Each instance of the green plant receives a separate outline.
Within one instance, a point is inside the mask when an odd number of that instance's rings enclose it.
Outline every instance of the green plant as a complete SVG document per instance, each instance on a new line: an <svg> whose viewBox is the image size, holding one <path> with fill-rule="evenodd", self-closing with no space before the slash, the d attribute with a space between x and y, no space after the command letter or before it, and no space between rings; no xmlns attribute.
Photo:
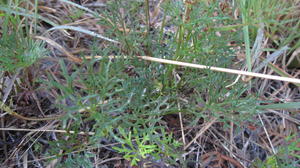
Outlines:
<svg viewBox="0 0 300 168"><path fill-rule="evenodd" d="M19 28L20 20L19 16L6 15L3 19L2 32L2 36L0 40L0 51L1 49L0 56L1 57L0 64L0 71L14 71L22 69L28 67L34 63L40 58L45 56L47 54L47 50L44 47L43 43L33 40L30 36L26 35L27 33L22 30L24 29Z"/></svg>
<svg viewBox="0 0 300 168"><path fill-rule="evenodd" d="M104 57L85 61L82 66L68 65L61 61L61 73L65 83L63 84L49 76L50 82L49 88L59 89L61 96L59 101L67 100L72 104L59 106L65 111L70 111L63 120L64 124L71 120L73 124L67 129L79 131L81 123L94 123L89 125L90 131L94 131L95 135L89 138L89 144L93 146L101 139L115 137L123 146L114 148L135 165L141 160L150 156L158 158L168 158L174 162L174 146L179 147L173 137L164 132L161 125L163 116L175 113L182 112L192 120L187 124L194 127L201 118L207 119L211 116L217 117L222 122L227 123L233 120L237 124L245 120L249 120L256 112L256 99L250 96L243 96L246 90L241 82L230 89L225 87L233 82L234 77L223 73L217 73L206 70L200 71L153 63L149 64L130 56L148 54L158 57L164 57L177 60L194 61L201 64L220 66L230 66L235 52L225 45L230 41L239 38L240 34L236 33L228 34L224 33L221 41L216 34L216 27L220 24L234 23L235 21L228 17L222 15L212 18L217 2L211 7L205 3L194 6L190 14L190 19L187 25L177 14L181 12L182 3L169 1L162 7L168 15L174 16L173 20L166 22L164 26L177 26L177 32L170 33L170 38L163 39L162 31L151 31L146 27L141 28L137 26L143 22L135 17L146 11L137 0L132 3L117 1L107 3L107 9L103 11L103 16L108 19L100 20L101 24L111 27L105 32L109 38L113 36L125 46L120 47L102 48L91 45L92 55L100 55ZM120 58L112 60L106 57L113 53L115 55L125 55L133 59L126 59ZM84 115L75 111L86 107L90 107ZM186 98L189 103L182 102L177 98ZM124 32L119 29L126 26L129 32ZM75 87L73 81L79 83L82 88ZM119 8L129 9L120 14ZM196 91L189 93L185 91L190 89ZM180 80L173 74L180 74ZM177 104L184 108L178 110ZM130 73L126 70L130 64ZM199 108L199 102L205 106ZM117 132L113 132L114 128L119 128ZM199 20L199 10L202 17ZM171 11L170 6L176 9ZM205 33L203 29L209 29ZM144 31L148 33L145 37Z"/></svg>
<svg viewBox="0 0 300 168"><path fill-rule="evenodd" d="M57 167L62 168L68 167L66 168L75 167L81 167L92 168L94 167L93 163L88 159L95 156L94 155L90 153L87 152L83 154L78 154L72 155L70 154L66 156L66 160L62 161L64 162Z"/></svg>
<svg viewBox="0 0 300 168"><path fill-rule="evenodd" d="M35 41L29 31L29 25L33 25L35 33L40 30L44 30L43 24L48 26L43 36L47 34L49 38L67 30L71 38L78 39L71 48L70 41L66 42L60 38L55 40L71 53L74 47L84 46L85 50L80 54L84 62L76 64L66 60L53 61L41 79L41 86L47 86L47 96L52 97L52 103L58 113L62 111L56 129L72 130L74 132L47 139L51 148L47 151L47 155L55 155L62 161L58 167L72 167L85 166L92 167L90 148L97 148L109 151L114 155L122 155L134 165L144 161L158 161L167 162L172 165L189 166L181 157L180 143L176 140L183 137L176 133L182 131L188 142L197 135L198 127L206 123L208 119L216 118L217 122L211 124L216 130L230 127L233 129L250 120L261 110L266 108L279 109L299 108L297 102L264 105L260 99L247 83L239 82L233 83L236 76L223 73L213 72L208 69L199 70L171 65L166 65L139 60L137 56L144 55L212 66L241 69L244 65L239 63L236 52L241 50L234 46L241 46L245 43L246 55L246 62L249 72L254 65L253 54L250 50L262 22L265 27L261 27L276 46L291 43L296 44L292 48L299 47L298 36L298 27L291 26L285 38L273 38L279 32L283 32L284 25L295 23L295 19L283 20L277 20L290 12L294 8L289 8L287 4L282 1L278 3L274 0L258 1L238 0L236 6L224 10L219 6L224 2L214 1L161 1L160 7L148 0L140 1L131 0L127 1L117 0L107 2L105 7L97 9L85 7L69 0L62 0L58 2L71 7L75 12L67 11L68 15L63 12L61 17L54 22L44 17L52 14L38 15L37 0L33 4L30 0L27 5L23 5L25 1L10 1L0 6L0 22L4 22L1 28L0 51L0 71L17 71L32 65L41 57L47 53L43 44ZM80 23L91 20L100 24L105 36L95 33L95 27L88 29L79 26L61 25L55 24L79 20L82 19ZM279 154L270 157L262 164L277 167L284 161ZM171 115L177 115L179 112L183 117L179 119L181 126L176 128L177 120L170 122L166 118ZM218 140L222 145L203 146L203 151L216 148L223 149L224 143ZM35 146L35 153L45 150L41 142ZM240 12L241 18L233 18L234 8L238 8ZM155 20L152 9L160 9L159 19ZM87 137L77 134L82 131L93 132L93 135ZM202 133L203 139L209 139L214 131ZM288 150L289 155L293 156L293 151L299 150L293 144ZM111 147L103 143L112 143L116 141L122 144ZM95 38L87 41L84 36L76 36L81 33ZM230 133L226 131L220 132L226 139ZM91 54L91 59L83 57L87 54ZM25 26L20 22L25 19ZM54 14L50 19L57 18ZM284 5L284 10L280 5Z"/></svg>
<svg viewBox="0 0 300 168"><path fill-rule="evenodd" d="M139 134L136 128L133 128L133 132L129 131L127 134L123 128L118 128L119 134L120 133L121 137L117 137L113 135L117 141L121 142L121 147L114 147L112 148L120 153L124 153L124 158L130 161L131 161L131 165L137 165L140 160L153 157L159 160L163 155L166 157L177 157L176 153L174 153L174 149L179 147L181 145L177 141L173 140L172 135L167 135L163 130L161 138L151 138L152 136L156 137L149 131Z"/></svg>
<svg viewBox="0 0 300 168"><path fill-rule="evenodd" d="M283 146L279 147L279 148L276 154L270 156L264 161L256 161L253 165L253 167L258 168L294 168L299 166L300 162L299 163L300 157L299 153L300 151L299 145L300 141L295 135L291 135L293 136L288 136L285 140L287 143L285 147Z"/></svg>
<svg viewBox="0 0 300 168"><path fill-rule="evenodd" d="M143 133L141 137L137 135L137 130L133 128L133 132L135 135L133 138L131 130L128 134L123 130L125 129L119 128L119 132L123 139L117 138L116 139L122 143L122 147L113 147L113 149L114 149L121 153L125 153L124 158L131 161L131 165L137 165L138 162L142 159L144 159L154 152L158 148L156 145L152 145L148 144L150 139L150 135L146 133ZM128 147L125 146L128 145ZM133 141L134 139L134 143Z"/></svg>

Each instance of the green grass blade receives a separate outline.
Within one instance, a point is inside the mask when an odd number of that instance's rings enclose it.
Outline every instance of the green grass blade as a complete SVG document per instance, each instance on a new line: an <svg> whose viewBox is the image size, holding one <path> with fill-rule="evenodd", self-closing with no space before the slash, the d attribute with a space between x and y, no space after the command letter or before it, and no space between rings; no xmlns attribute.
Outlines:
<svg viewBox="0 0 300 168"><path fill-rule="evenodd" d="M53 26L57 26L57 24L44 17L40 15L34 14L29 14L28 11L27 13L25 9L21 8L16 8L19 10L21 11L19 11L10 9L9 7L4 6L0 6L0 11L3 11L9 14L13 14L22 16L26 17L39 19L46 22L47 23Z"/></svg>
<svg viewBox="0 0 300 168"><path fill-rule="evenodd" d="M244 26L243 27L243 33L245 45L246 55L246 64L249 72L250 71L252 70L252 61L251 57L250 42L249 31L248 20L249 20L248 17L249 17L247 11L248 13L245 0L243 0L241 1L242 17L242 21L243 25L246 25Z"/></svg>
<svg viewBox="0 0 300 168"><path fill-rule="evenodd" d="M286 103L273 104L265 105L261 105L257 107L260 109L299 109L300 107L300 102L288 102Z"/></svg>

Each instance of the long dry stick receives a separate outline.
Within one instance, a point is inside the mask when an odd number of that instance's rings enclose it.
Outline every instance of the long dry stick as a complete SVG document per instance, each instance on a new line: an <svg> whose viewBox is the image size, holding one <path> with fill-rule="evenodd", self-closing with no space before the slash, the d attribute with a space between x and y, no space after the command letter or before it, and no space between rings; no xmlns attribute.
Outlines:
<svg viewBox="0 0 300 168"><path fill-rule="evenodd" d="M138 58L139 58L150 61L168 64L170 64L182 66L195 68L202 69L208 69L213 71L224 72L233 74L244 75L254 77L264 78L267 79L278 80L287 82L296 83L300 84L300 79L285 77L264 74L251 72L244 71L231 69L226 68L222 68L210 66L203 65L190 63L183 62L170 60L165 59L157 58L146 56L138 56Z"/></svg>
<svg viewBox="0 0 300 168"><path fill-rule="evenodd" d="M276 80L294 83L300 84L300 79L292 78L288 77L284 77L272 75L258 73L245 71L238 70L226 68L222 68L218 67L204 65L191 63L177 61L159 58L152 57L148 56L137 56L138 58L149 61L162 63L167 64L177 65L180 66L189 67L201 69L206 69L219 72L231 73L232 74L242 75L261 78L267 79ZM133 58L135 57L121 56L110 56L106 57L102 56L96 56L90 57L92 56L87 56L84 58L88 59L97 58L108 58L112 59L121 58L127 59L129 58Z"/></svg>

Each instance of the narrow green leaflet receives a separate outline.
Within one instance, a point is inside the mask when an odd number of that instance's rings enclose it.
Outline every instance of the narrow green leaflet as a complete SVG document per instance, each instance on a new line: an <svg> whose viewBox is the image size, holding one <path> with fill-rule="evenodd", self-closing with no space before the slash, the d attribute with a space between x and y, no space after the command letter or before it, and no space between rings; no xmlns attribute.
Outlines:
<svg viewBox="0 0 300 168"><path fill-rule="evenodd" d="M275 104L263 105L257 107L260 109L295 109L300 108L300 102L287 102L289 103L283 103Z"/></svg>

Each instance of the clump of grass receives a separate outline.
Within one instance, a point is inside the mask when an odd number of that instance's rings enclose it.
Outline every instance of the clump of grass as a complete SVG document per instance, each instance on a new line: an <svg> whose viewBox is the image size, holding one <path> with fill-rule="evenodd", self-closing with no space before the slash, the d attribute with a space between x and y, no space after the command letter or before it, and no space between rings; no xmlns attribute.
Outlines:
<svg viewBox="0 0 300 168"><path fill-rule="evenodd" d="M44 47L43 43L35 41L30 37L28 37L27 33L22 29L24 28L19 27L20 20L19 16L12 16L8 15L5 17L3 17L2 30L2 36L0 40L0 51L1 49L0 56L1 57L0 64L0 71L15 71L18 69L22 69L28 67L34 63L40 58L46 55L46 50Z"/></svg>

